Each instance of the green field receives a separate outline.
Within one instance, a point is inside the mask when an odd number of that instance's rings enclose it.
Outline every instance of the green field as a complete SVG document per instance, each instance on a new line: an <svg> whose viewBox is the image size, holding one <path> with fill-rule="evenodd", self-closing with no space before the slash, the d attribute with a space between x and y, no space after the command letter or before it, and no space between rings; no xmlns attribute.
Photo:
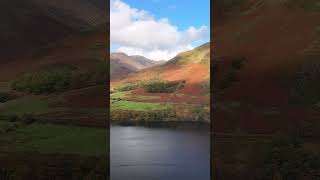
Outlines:
<svg viewBox="0 0 320 180"><path fill-rule="evenodd" d="M50 99L49 97L25 97L27 98L22 98L10 101L5 103L0 109L0 113L3 114L12 114L21 115L25 113L30 113L41 114L51 112L55 112L60 111L65 109L63 108L53 108L49 107Z"/></svg>
<svg viewBox="0 0 320 180"><path fill-rule="evenodd" d="M14 152L37 152L45 154L55 153L70 154L75 154L87 156L102 156L106 155L108 147L107 139L106 134L107 134L106 129L100 128L92 128L72 126L57 125L47 124L39 124L35 123L29 126L19 125L15 130L8 132L4 132L0 133L0 149L5 151ZM0 121L0 128L6 127L11 124L6 121Z"/></svg>
<svg viewBox="0 0 320 180"><path fill-rule="evenodd" d="M118 92L111 94L110 99L111 97L110 107L111 105L111 111L114 110L128 110L143 111L156 110L160 110L168 108L171 105L161 103L145 102L141 102L143 101L141 100L158 98L158 96L135 96L134 98L142 101L131 101L127 99L131 92L129 91L121 91L123 92Z"/></svg>
<svg viewBox="0 0 320 180"><path fill-rule="evenodd" d="M143 102L125 101L120 101L112 103L111 110L132 110L141 111L154 110L158 110L165 109L169 106L168 105L164 105L160 103L155 103Z"/></svg>

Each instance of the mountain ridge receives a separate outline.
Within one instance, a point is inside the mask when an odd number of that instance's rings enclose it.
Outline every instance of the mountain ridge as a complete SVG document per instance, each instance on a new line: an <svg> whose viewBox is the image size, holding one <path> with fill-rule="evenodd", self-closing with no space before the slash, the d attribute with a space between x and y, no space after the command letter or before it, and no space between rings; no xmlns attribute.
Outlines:
<svg viewBox="0 0 320 180"><path fill-rule="evenodd" d="M204 43L204 44L192 50L180 53L176 56L165 63L160 65L140 70L141 71L134 72L130 74L125 78L115 84L120 84L132 81L143 80L158 78L165 80L172 81L177 81L181 80L186 81L187 85L194 86L194 85L198 86L210 80L210 43ZM111 82L112 84L115 82Z"/></svg>
<svg viewBox="0 0 320 180"><path fill-rule="evenodd" d="M137 71L155 66L160 65L164 62L162 61L157 61L151 60L145 57L136 55L130 56L124 53L119 52L115 52L110 54L110 76L111 80L121 79L125 77L129 74Z"/></svg>

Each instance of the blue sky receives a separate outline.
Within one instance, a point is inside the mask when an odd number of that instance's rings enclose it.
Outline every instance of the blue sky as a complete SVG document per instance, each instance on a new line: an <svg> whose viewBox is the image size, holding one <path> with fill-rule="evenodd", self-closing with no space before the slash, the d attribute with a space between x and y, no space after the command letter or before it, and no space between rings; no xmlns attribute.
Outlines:
<svg viewBox="0 0 320 180"><path fill-rule="evenodd" d="M138 9L146 10L152 13L157 19L162 18L168 18L171 23L177 26L182 29L185 29L191 26L199 27L203 25L207 26L210 31L210 0L122 0L129 4ZM209 41L209 36L206 40Z"/></svg>
<svg viewBox="0 0 320 180"><path fill-rule="evenodd" d="M123 51L128 54L131 55L135 54L147 56L154 59L159 55L159 60L165 58L172 58L173 54L193 48L210 41L209 35L210 29L210 0L113 0L118 1L123 5L127 6L127 9L122 7L121 9L119 4L115 9L111 3L111 51ZM169 21L164 24L164 28L159 28L159 34L161 29L165 32L168 29L168 35L171 31L173 35L169 35L168 40L172 38L175 40L179 38L184 40L177 40L176 44L177 48L169 46L167 51L163 41L157 39L157 27L162 27L161 19L165 18ZM135 11L140 12L146 12L153 17L153 25L150 25L148 18L140 17L140 16L136 19L133 17L127 25L119 26L113 25L124 19L125 15L130 10L134 11L130 15L135 14ZM132 39L136 39L136 34L141 38L137 40L136 47L133 40L132 42L128 42L131 38L128 34L134 30L138 30L132 35ZM149 38L143 36L145 30L154 31L154 34L150 34ZM155 37L154 42L151 42L150 37ZM146 25L146 28L142 28L143 21ZM176 28L176 33L172 31L172 27ZM161 37L166 38L164 33ZM124 31L128 27L128 32ZM155 47L152 49L145 47ZM122 35L119 33L123 31L124 32ZM125 37L125 39L121 39L121 37ZM178 36L175 39L174 35ZM139 42L146 42L143 44Z"/></svg>

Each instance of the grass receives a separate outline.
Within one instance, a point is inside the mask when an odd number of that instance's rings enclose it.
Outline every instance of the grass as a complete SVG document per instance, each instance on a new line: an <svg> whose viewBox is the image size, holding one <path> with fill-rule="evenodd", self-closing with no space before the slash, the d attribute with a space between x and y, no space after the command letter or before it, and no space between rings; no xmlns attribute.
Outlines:
<svg viewBox="0 0 320 180"><path fill-rule="evenodd" d="M1 109L0 107L1 113L2 114L12 114L21 115L25 113L31 113L40 114L52 112L59 111L63 110L65 108L55 108L49 107L49 103L50 99L49 98L33 97L29 97L27 98L23 98L15 100L5 103L3 107Z"/></svg>
<svg viewBox="0 0 320 180"><path fill-rule="evenodd" d="M134 110L138 111L155 110L166 109L167 107L167 105L164 105L160 103L141 102L127 101L118 101L113 103L112 102L111 110Z"/></svg>
<svg viewBox="0 0 320 180"><path fill-rule="evenodd" d="M0 82L0 91L7 91L5 92L10 91L10 82Z"/></svg>
<svg viewBox="0 0 320 180"><path fill-rule="evenodd" d="M157 99L161 96L148 96L138 95L133 97L136 99L141 100L143 100Z"/></svg>
<svg viewBox="0 0 320 180"><path fill-rule="evenodd" d="M123 91L119 91L121 92L117 92L110 95L110 98L121 98L122 99L126 97L129 93L130 92Z"/></svg>
<svg viewBox="0 0 320 180"><path fill-rule="evenodd" d="M106 129L92 128L72 126L55 125L47 124L33 124L29 126L22 126L18 127L15 131L9 132L4 135L0 135L0 149L18 152L37 152L47 154L55 153L74 154L82 155L87 156L95 156L106 155L107 151L107 133Z"/></svg>

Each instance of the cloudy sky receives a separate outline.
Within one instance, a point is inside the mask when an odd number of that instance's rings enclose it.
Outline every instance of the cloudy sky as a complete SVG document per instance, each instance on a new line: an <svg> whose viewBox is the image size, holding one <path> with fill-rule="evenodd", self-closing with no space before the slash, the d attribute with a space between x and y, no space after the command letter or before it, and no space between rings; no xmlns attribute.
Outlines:
<svg viewBox="0 0 320 180"><path fill-rule="evenodd" d="M111 52L123 52L129 55L141 55L154 60L168 60L172 58L180 52L189 50L202 44L209 41L210 24L210 0L125 0L111 0L110 18L111 44Z"/></svg>

